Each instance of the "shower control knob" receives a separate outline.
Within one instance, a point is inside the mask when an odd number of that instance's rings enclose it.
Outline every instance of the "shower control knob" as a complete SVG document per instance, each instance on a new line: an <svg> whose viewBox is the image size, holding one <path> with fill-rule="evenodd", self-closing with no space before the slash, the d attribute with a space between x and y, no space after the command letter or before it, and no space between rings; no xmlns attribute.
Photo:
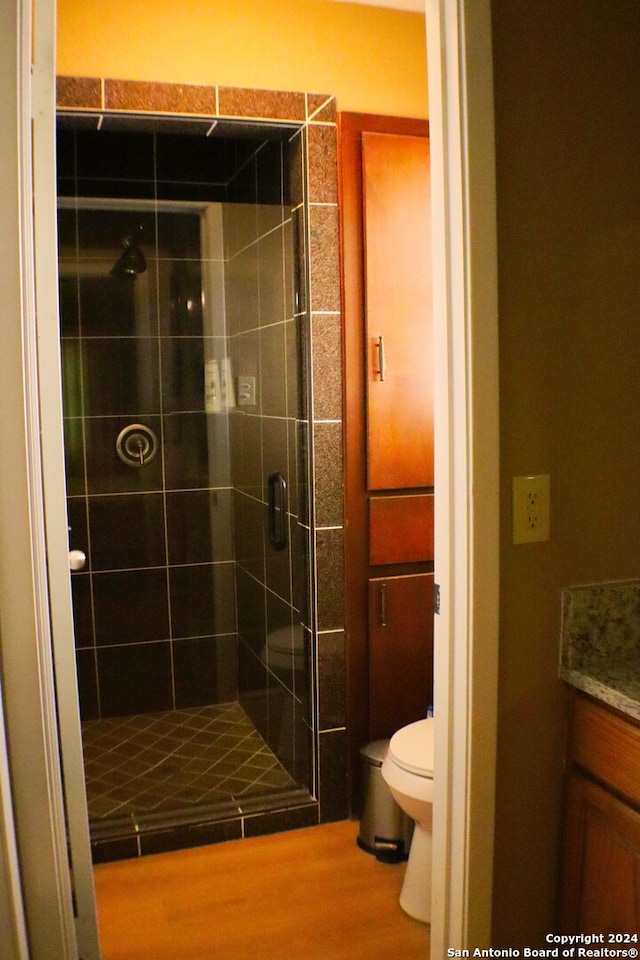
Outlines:
<svg viewBox="0 0 640 960"><path fill-rule="evenodd" d="M71 550L68 555L69 561L69 570L76 571L83 569L86 563L86 556L84 552L80 550Z"/></svg>

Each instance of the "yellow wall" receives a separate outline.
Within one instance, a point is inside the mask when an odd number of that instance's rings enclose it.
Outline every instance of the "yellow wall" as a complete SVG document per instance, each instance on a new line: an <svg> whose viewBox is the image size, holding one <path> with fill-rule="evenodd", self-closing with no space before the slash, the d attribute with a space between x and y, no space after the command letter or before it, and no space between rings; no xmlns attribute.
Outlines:
<svg viewBox="0 0 640 960"><path fill-rule="evenodd" d="M640 7L633 3L607 5L598 0L492 0L495 88L498 221L502 495L501 612L494 947L544 946L543 935L553 930L561 818L567 689L558 679L561 587L572 584L640 576L640 323L637 316L640 303L640 150L637 132L640 102L637 66L640 56ZM511 477L531 472L551 474L551 539L547 544L511 545Z"/></svg>
<svg viewBox="0 0 640 960"><path fill-rule="evenodd" d="M319 0L114 0L58 0L57 74L305 91L334 94L340 110L422 117L427 115L426 47L424 15L352 3L338 3Z"/></svg>

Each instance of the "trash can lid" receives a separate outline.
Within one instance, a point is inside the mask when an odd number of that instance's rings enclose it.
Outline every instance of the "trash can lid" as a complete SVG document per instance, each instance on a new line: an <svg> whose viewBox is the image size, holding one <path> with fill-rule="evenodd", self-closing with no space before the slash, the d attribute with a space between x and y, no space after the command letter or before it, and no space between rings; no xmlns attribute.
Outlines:
<svg viewBox="0 0 640 960"><path fill-rule="evenodd" d="M389 746L389 739L383 739L374 741L360 748L360 754L364 761L372 765L381 766L388 752Z"/></svg>

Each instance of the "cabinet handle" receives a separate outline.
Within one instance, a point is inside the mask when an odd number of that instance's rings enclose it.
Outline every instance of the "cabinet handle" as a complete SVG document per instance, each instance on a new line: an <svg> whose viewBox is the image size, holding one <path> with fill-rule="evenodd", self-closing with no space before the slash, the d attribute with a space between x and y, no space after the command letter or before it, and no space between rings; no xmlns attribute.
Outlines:
<svg viewBox="0 0 640 960"><path fill-rule="evenodd" d="M378 338L377 346L378 356L378 372L380 381L384 381L385 377L385 355L384 338L381 334Z"/></svg>
<svg viewBox="0 0 640 960"><path fill-rule="evenodd" d="M379 591L379 607L380 627L387 627L386 591L386 584L381 584Z"/></svg>

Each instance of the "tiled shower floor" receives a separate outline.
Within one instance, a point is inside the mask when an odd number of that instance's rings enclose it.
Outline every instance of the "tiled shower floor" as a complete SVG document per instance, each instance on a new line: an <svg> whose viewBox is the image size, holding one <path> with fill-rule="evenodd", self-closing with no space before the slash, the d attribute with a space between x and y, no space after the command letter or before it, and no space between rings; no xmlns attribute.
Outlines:
<svg viewBox="0 0 640 960"><path fill-rule="evenodd" d="M109 821L158 815L175 815L192 808L234 802L296 788L295 783L264 741L238 703L234 703L90 721L82 725L89 818L92 826Z"/></svg>

